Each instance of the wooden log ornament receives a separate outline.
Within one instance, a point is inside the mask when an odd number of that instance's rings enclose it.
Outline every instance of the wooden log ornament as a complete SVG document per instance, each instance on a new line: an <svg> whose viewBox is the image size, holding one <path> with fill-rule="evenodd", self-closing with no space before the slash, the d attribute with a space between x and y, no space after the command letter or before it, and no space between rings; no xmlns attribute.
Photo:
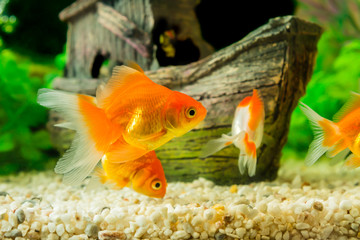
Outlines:
<svg viewBox="0 0 360 240"><path fill-rule="evenodd" d="M147 71L146 75L155 82L187 94L200 101L208 109L208 114L204 121L193 130L181 137L174 139L156 150L157 156L161 160L168 181L189 181L202 177L212 180L217 184L233 184L246 183L251 181L272 180L277 176L282 149L286 142L291 114L298 103L299 98L304 95L306 86L312 74L317 48L317 43L322 31L319 26L292 16L273 18L265 25L252 32L243 39L199 61L187 65L166 67L153 71ZM258 156L258 162L255 176L251 178L246 174L240 175L237 165L239 150L232 145L204 159L199 158L201 149L209 140L220 137L224 133L230 132L235 109L238 103L247 96L251 95L255 87L264 101L266 117L263 141L257 152ZM79 92L94 95L96 86L103 80L95 79L71 79L57 78L54 83L53 88L74 92ZM56 129L52 131L55 144L60 150L69 145L70 137L60 138L63 130ZM60 121L61 117L52 112L49 126Z"/></svg>

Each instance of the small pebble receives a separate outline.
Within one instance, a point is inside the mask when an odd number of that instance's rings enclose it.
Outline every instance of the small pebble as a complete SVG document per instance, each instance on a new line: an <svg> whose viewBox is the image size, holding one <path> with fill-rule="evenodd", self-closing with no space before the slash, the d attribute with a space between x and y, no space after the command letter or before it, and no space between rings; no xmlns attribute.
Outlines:
<svg viewBox="0 0 360 240"><path fill-rule="evenodd" d="M13 213L9 213L8 216L8 220L12 227L16 227L18 225L18 221L17 216Z"/></svg>
<svg viewBox="0 0 360 240"><path fill-rule="evenodd" d="M207 221L211 221L214 217L216 213L216 212L215 210L211 208L212 209L206 209L204 212L204 217Z"/></svg>
<svg viewBox="0 0 360 240"><path fill-rule="evenodd" d="M323 210L323 204L321 202L317 201L316 200L313 204L313 208L316 210L321 211Z"/></svg>
<svg viewBox="0 0 360 240"><path fill-rule="evenodd" d="M50 222L49 224L48 222L48 229L50 233L54 233L56 230L56 225L54 223Z"/></svg>
<svg viewBox="0 0 360 240"><path fill-rule="evenodd" d="M167 229L164 231L164 235L168 237L171 235L172 235L173 232L171 231L173 230Z"/></svg>
<svg viewBox="0 0 360 240"><path fill-rule="evenodd" d="M202 218L203 217L197 216L196 216L191 220L191 224L194 226L202 225L204 221Z"/></svg>
<svg viewBox="0 0 360 240"><path fill-rule="evenodd" d="M296 229L300 230L309 229L310 227L310 225L306 223L297 223L296 225Z"/></svg>
<svg viewBox="0 0 360 240"><path fill-rule="evenodd" d="M340 203L340 208L344 210L350 210L352 207L352 202L349 200L342 200Z"/></svg>
<svg viewBox="0 0 360 240"><path fill-rule="evenodd" d="M36 232L40 232L41 228L42 227L40 222L39 222L36 221L32 223L30 229L35 231Z"/></svg>
<svg viewBox="0 0 360 240"><path fill-rule="evenodd" d="M88 236L85 234L80 234L78 235L74 235L67 240L88 240ZM116 237L114 240L117 239ZM106 239L108 240L109 240L111 239ZM105 240L105 239L101 239L104 240Z"/></svg>
<svg viewBox="0 0 360 240"><path fill-rule="evenodd" d="M232 185L229 190L231 194L232 193L237 193L238 190L237 185Z"/></svg>
<svg viewBox="0 0 360 240"><path fill-rule="evenodd" d="M25 236L30 228L27 224L19 224L17 228L21 231L23 237L24 236Z"/></svg>
<svg viewBox="0 0 360 240"><path fill-rule="evenodd" d="M139 227L141 228L138 228L134 235L135 238L141 238L147 231L148 230L144 227Z"/></svg>
<svg viewBox="0 0 360 240"><path fill-rule="evenodd" d="M88 237L92 237L96 238L98 234L99 230L99 227L96 225L91 223L87 225L85 229L85 233Z"/></svg>
<svg viewBox="0 0 360 240"><path fill-rule="evenodd" d="M127 239L125 233L118 231L110 231L106 230L104 231L100 231L98 234L98 236L99 240L123 240Z"/></svg>
<svg viewBox="0 0 360 240"><path fill-rule="evenodd" d="M63 224L60 224L56 226L56 232L58 236L62 236L65 232L65 228Z"/></svg>
<svg viewBox="0 0 360 240"><path fill-rule="evenodd" d="M6 237L11 238L21 237L22 235L21 231L18 229L14 229L9 232L7 232L3 235Z"/></svg>
<svg viewBox="0 0 360 240"><path fill-rule="evenodd" d="M41 239L41 237L40 233L33 231L29 231L27 235L27 237L31 240L37 240ZM48 239L53 239L57 240L60 238L55 234L49 234Z"/></svg>
<svg viewBox="0 0 360 240"><path fill-rule="evenodd" d="M25 219L25 214L23 210L24 209L17 209L15 212L16 218L17 216L18 223L23 223Z"/></svg>
<svg viewBox="0 0 360 240"><path fill-rule="evenodd" d="M174 232L171 237L171 239L177 240L180 239L189 239L191 235L183 230L179 230L179 231Z"/></svg>

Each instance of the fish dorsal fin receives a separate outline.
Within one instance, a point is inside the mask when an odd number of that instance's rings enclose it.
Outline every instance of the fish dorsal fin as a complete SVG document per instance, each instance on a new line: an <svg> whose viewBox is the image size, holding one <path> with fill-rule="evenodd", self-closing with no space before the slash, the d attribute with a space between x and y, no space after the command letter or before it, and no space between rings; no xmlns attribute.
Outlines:
<svg viewBox="0 0 360 240"><path fill-rule="evenodd" d="M137 85L146 83L150 84L153 83L144 73L139 71L136 69L126 66L118 66L113 69L112 75L108 82L104 85L100 85L97 90L96 95L97 105L106 111L107 107L113 102L114 98L118 98L121 96L126 94L126 90Z"/></svg>
<svg viewBox="0 0 360 240"><path fill-rule="evenodd" d="M333 119L336 122L338 122L351 112L360 107L360 94L353 92L351 92L351 97L334 116Z"/></svg>
<svg viewBox="0 0 360 240"><path fill-rule="evenodd" d="M125 60L125 65L138 71L142 73L144 73L144 71L136 62L131 60L127 60L126 62Z"/></svg>

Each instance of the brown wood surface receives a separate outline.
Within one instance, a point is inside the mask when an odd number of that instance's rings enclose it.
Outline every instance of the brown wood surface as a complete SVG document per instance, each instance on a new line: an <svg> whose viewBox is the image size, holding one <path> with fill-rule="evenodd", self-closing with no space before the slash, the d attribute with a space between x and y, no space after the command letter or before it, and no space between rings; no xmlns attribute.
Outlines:
<svg viewBox="0 0 360 240"><path fill-rule="evenodd" d="M156 82L185 93L200 101L208 109L208 114L205 120L191 132L173 140L156 150L157 154L163 165L168 181L189 181L200 177L204 177L212 180L219 184L226 184L243 183L251 181L270 180L276 177L282 148L286 142L291 114L297 104L300 97L304 95L306 86L311 76L317 50L316 45L322 31L320 27L292 16L272 19L265 25L252 32L242 40L231 45L199 61L184 66L168 67L146 72L149 77ZM202 147L207 141L221 136L221 134L230 132L235 108L242 99L251 94L254 87L258 90L265 103L265 110L266 114L264 136L262 144L258 150L258 163L256 174L253 178L249 178L247 174L240 176L237 164L239 150L232 145L205 159L200 159L199 155ZM77 79L71 79L72 85L68 85L69 79L55 79L54 88L75 92L84 91L85 82L91 82L91 88L87 87L85 93L95 94L95 85L103 80ZM62 148L67 145L55 133L54 138L58 146Z"/></svg>

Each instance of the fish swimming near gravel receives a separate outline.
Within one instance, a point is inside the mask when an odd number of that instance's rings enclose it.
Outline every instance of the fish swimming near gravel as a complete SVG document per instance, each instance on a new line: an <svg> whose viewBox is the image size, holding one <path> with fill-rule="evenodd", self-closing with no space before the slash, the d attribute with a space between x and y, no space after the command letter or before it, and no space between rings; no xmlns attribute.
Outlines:
<svg viewBox="0 0 360 240"><path fill-rule="evenodd" d="M256 150L260 145L262 140L263 134L265 114L263 101L261 99L256 89L253 89L253 95L245 98L239 103L236 109L234 118L232 123L231 136L223 134L221 138L209 141L202 150L202 153L200 157L204 158L213 154L227 146L234 144L240 151L238 161L239 172L243 175L247 166L249 176L254 176L256 171L257 155Z"/></svg>
<svg viewBox="0 0 360 240"><path fill-rule="evenodd" d="M333 118L335 121L331 121L320 116L308 106L304 103L300 103L300 108L310 121L315 137L309 148L308 153L305 159L305 165L313 165L325 152L328 158L332 158L332 162L337 162L346 158L345 165L356 168L360 166L360 95L353 92L351 97ZM351 150L351 154L347 157Z"/></svg>
<svg viewBox="0 0 360 240"><path fill-rule="evenodd" d="M102 167L96 167L93 176L99 180L103 184L107 184L116 189L120 189L126 187L132 188L136 192L152 197L159 198L163 198L166 192L167 184L163 168L160 161L153 150L135 160L122 163L115 163L106 157L106 153L102 159Z"/></svg>
<svg viewBox="0 0 360 240"><path fill-rule="evenodd" d="M114 68L112 76L106 84L98 87L96 93L96 97L41 88L38 92L38 103L44 106L59 111L67 122L57 125L76 130L76 134L71 146L58 162L55 168L55 173L64 174L63 182L72 185L78 185L91 173L99 161L105 154L111 162L120 163L134 160L159 147L175 137L181 136L192 129L205 118L207 110L200 103L187 95L167 88L155 83L146 76L140 67L136 69L125 66L119 66Z"/></svg>

